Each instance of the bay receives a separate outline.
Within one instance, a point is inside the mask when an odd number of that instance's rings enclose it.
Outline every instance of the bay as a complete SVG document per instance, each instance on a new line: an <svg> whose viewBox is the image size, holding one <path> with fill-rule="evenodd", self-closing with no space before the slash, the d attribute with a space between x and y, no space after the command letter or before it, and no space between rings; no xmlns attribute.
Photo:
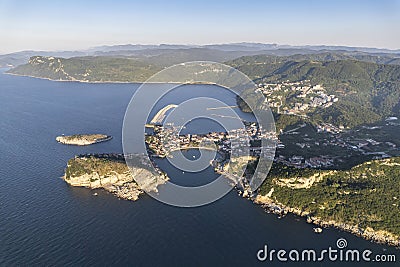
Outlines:
<svg viewBox="0 0 400 267"><path fill-rule="evenodd" d="M0 266L32 265L49 266L74 265L87 266L91 265L178 266L271 266L271 262L259 262L255 255L265 244L274 249L313 248L317 250L336 246L337 238L345 238L351 248L370 249L376 253L391 253L399 255L398 250L390 247L373 243L335 229L328 229L319 235L314 233L310 224L295 216L290 216L280 219L247 200L239 197L234 190L218 201L200 208L178 208L163 204L144 194L135 202L121 200L99 189L98 196L93 196L93 191L83 188L70 187L61 179L68 159L82 153L95 153L122 152L121 131L125 110L139 84L94 84L74 82L57 82L26 77L4 75L1 71L0 79ZM157 104L155 111L167 103L184 101L188 97L205 95L222 99L229 105L236 103L234 96L211 85L190 85L168 96ZM85 147L66 146L56 143L55 138L59 134L92 133L107 133L114 137L111 141ZM178 182L193 178L187 173L183 173L164 161L161 167ZM200 121L190 126L190 131L196 132L218 130L218 125ZM209 168L195 175L206 180L216 174ZM344 266L344 263L321 262L316 266ZM300 267L305 263L291 263ZM388 263L376 265L394 266Z"/></svg>

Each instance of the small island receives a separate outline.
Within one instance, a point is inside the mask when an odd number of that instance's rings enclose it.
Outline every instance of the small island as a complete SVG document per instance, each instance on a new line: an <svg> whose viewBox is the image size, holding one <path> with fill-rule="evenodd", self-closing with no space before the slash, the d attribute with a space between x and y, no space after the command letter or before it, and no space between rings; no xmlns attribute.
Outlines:
<svg viewBox="0 0 400 267"><path fill-rule="evenodd" d="M56 141L63 144L72 145L84 146L102 142L108 141L112 139L112 136L107 135L103 134L74 134L76 135L64 136L64 135L56 137Z"/></svg>
<svg viewBox="0 0 400 267"><path fill-rule="evenodd" d="M169 178L157 168L156 169L148 165L144 159L144 155L130 155L130 161L133 165L129 167L125 162L125 158L123 154L113 154L91 154L79 155L69 160L63 178L65 182L72 186L81 187L85 187L93 189L103 189L122 199L134 201L138 199L139 195L145 190L152 191L157 191L157 186L165 183ZM138 179L143 183L140 187L135 181L134 177L146 177L146 180Z"/></svg>

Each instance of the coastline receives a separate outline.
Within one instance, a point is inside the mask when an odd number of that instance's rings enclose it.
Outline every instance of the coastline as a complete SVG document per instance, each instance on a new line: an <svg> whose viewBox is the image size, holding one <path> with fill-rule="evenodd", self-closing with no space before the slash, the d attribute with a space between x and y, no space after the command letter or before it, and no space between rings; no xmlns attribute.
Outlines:
<svg viewBox="0 0 400 267"><path fill-rule="evenodd" d="M111 193L120 199L134 201L138 200L140 194L146 191L151 191L158 192L157 186L165 183L169 179L167 175L160 171L156 173L150 171L145 165L141 166L128 166L125 160L125 156L122 154L107 153L109 154L94 154L78 155L68 161L62 179L69 185L75 187L84 187L90 189L103 189ZM141 160L142 155L137 155L136 159L138 164L143 164ZM146 180L140 179L140 186L134 177L146 177Z"/></svg>
<svg viewBox="0 0 400 267"><path fill-rule="evenodd" d="M75 177L67 178L65 173L61 178L70 186L75 187L82 187L87 188L91 190L100 189L110 193L120 199L131 201L138 201L139 197L144 191L130 178L130 175L124 174L119 174L115 173L113 177L104 178L99 176L95 171L91 174L86 174L79 176ZM96 193L93 195L97 195Z"/></svg>
<svg viewBox="0 0 400 267"><path fill-rule="evenodd" d="M49 78L31 75L21 74L11 73L7 72L3 72L3 74L16 76L23 77L28 77L33 78L50 81L57 82L73 82L89 84L143 84L147 83L154 84L174 84L178 85L189 84L198 85L196 84L215 85L226 88L223 86L215 83L205 82L187 82L183 83L173 82L157 82L153 81L149 82L143 81L92 81L82 80L74 79L76 80L55 79ZM153 75L148 78L150 79Z"/></svg>
<svg viewBox="0 0 400 267"><path fill-rule="evenodd" d="M145 82L135 81L126 82L120 81L96 81L76 80L72 80L58 79L54 79L43 77L36 76L32 75L20 74L5 72L3 72L3 74L16 76L23 77L27 77L56 82L74 82L92 84L141 84Z"/></svg>
<svg viewBox="0 0 400 267"><path fill-rule="evenodd" d="M99 143L108 141L112 139L114 137L107 135L103 135L106 137L99 139L89 140L85 139L85 135L81 136L83 137L77 137L73 139L67 139L71 137L72 136L58 136L56 137L56 141L61 144L67 145L86 146Z"/></svg>
<svg viewBox="0 0 400 267"><path fill-rule="evenodd" d="M281 216L290 213L305 218L308 223L325 228L330 227L347 232L362 238L368 240L378 243L396 247L400 247L400 237L392 234L383 230L376 230L367 227L364 229L357 226L341 222L330 220L326 220L316 217L311 216L306 212L293 207L286 206L271 199L266 200L265 196L257 194L253 197L249 197L246 190L241 194L241 197L250 199L255 204L259 205L270 212ZM108 81L96 81L72 80L56 80L48 78L9 73L3 72L6 74L24 77L28 77L52 81L59 82L78 82L91 84L108 84L106 83L115 84L140 84L144 82L130 82ZM189 147L185 149L192 149Z"/></svg>
<svg viewBox="0 0 400 267"><path fill-rule="evenodd" d="M173 157L171 154L174 152L179 151L184 151L192 149L201 149L211 151L215 151L216 153L220 153L219 151L213 148L205 147L200 147L193 146L189 147L185 147L180 149L178 148L170 150L164 155L159 155L152 150L150 149L151 156L160 158Z"/></svg>
<svg viewBox="0 0 400 267"><path fill-rule="evenodd" d="M214 168L215 172L224 176L234 184L239 196L249 199L255 204L261 205L266 211L282 216L286 215L287 213L291 213L306 218L307 223L310 223L322 228L332 227L352 234L367 240L400 248L400 236L394 234L387 231L387 227L380 228L383 230L377 230L367 226L363 227L356 223L354 225L349 223L333 220L328 217L324 218L313 216L310 212L296 208L296 203L291 207L278 202L272 199L271 196L273 191L265 195L257 194L251 190L247 180L245 177L238 178L231 175L223 169L219 168ZM179 150L189 149L191 146L179 148ZM149 150L153 153L157 154L156 151ZM314 179L318 178L314 176L309 177ZM321 179L326 175L320 175ZM327 174L331 174L330 170ZM314 183L312 182L309 186L310 186Z"/></svg>
<svg viewBox="0 0 400 267"><path fill-rule="evenodd" d="M252 193L245 178L237 180L226 172L215 170L215 171L234 183L236 183L235 188L239 197L250 200L253 204L261 206L267 212L283 217L289 213L304 218L307 223L323 228L334 228L354 235L369 241L398 248L400 248L400 237L384 230L375 230L370 227L363 228L352 224L319 218L320 217L311 216L309 212L295 207L290 207L272 199L269 195L256 194ZM104 177L95 172L78 176L72 177L72 180L67 178L65 173L62 179L68 184L72 186L84 187L92 189L103 189L111 193L121 199L133 201L138 200L139 195L143 193L143 189L137 185L129 174L118 174L114 172L113 177ZM157 183L157 185L165 182L165 180L161 183Z"/></svg>
<svg viewBox="0 0 400 267"><path fill-rule="evenodd" d="M311 216L307 211L303 211L297 208L289 207L281 203L272 200L269 196L265 195L261 195L257 194L255 198L251 198L251 201L255 204L259 205L267 211L267 212L275 214L280 216L284 216L288 213L290 213L306 219L306 222L322 228L326 228L331 227L343 231L348 232L354 235L373 242L400 248L400 236L397 236L384 230L375 230L371 227L361 228L355 225L339 222L332 220L327 220L320 218Z"/></svg>
<svg viewBox="0 0 400 267"><path fill-rule="evenodd" d="M349 224L332 220L328 220L313 216L310 216L309 212L292 207L287 206L272 199L267 195L253 194L250 189L247 183L247 180L242 178L237 181L224 172L218 171L217 172L233 182L237 182L235 189L240 197L250 200L253 204L261 206L266 212L274 214L283 217L290 213L305 219L306 222L321 228L334 228L354 235L369 241L398 248L400 248L400 237L384 230L375 230L371 227L361 228L356 225Z"/></svg>

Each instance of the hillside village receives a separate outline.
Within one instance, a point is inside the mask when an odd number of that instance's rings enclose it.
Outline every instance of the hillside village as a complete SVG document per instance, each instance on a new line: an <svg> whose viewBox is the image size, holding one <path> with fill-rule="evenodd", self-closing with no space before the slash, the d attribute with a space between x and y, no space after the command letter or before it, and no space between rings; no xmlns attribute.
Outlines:
<svg viewBox="0 0 400 267"><path fill-rule="evenodd" d="M306 114L316 108L325 108L329 107L339 100L335 95L328 95L323 86L319 84L313 85L311 84L310 80L302 80L304 81L292 82L287 81L279 83L259 83L257 90L261 92L266 96L266 100L265 100L274 111L279 114L284 114L301 115L306 116Z"/></svg>

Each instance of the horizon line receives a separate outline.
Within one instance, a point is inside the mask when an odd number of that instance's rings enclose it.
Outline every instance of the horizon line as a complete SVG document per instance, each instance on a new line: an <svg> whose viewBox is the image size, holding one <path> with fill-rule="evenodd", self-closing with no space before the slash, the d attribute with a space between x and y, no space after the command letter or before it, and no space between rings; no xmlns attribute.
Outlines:
<svg viewBox="0 0 400 267"><path fill-rule="evenodd" d="M104 44L100 44L93 46L89 46L85 48L67 49L29 49L17 50L10 52L6 52L0 51L0 55L4 55L17 53L28 52L82 52L102 47L125 46L163 46L161 45L170 46L196 46L200 48L205 46L222 45L243 45L247 44L249 45L253 44L264 45L275 45L278 47L275 49L284 48L296 48L319 47L334 47L338 48L341 47L346 48L373 49L391 51L396 53L400 53L400 48L390 48L384 47L364 46L350 45L336 44L296 44L298 45L290 44L284 44L272 42L255 42L244 41L240 42L236 42L206 43L201 44L189 43L124 43Z"/></svg>

